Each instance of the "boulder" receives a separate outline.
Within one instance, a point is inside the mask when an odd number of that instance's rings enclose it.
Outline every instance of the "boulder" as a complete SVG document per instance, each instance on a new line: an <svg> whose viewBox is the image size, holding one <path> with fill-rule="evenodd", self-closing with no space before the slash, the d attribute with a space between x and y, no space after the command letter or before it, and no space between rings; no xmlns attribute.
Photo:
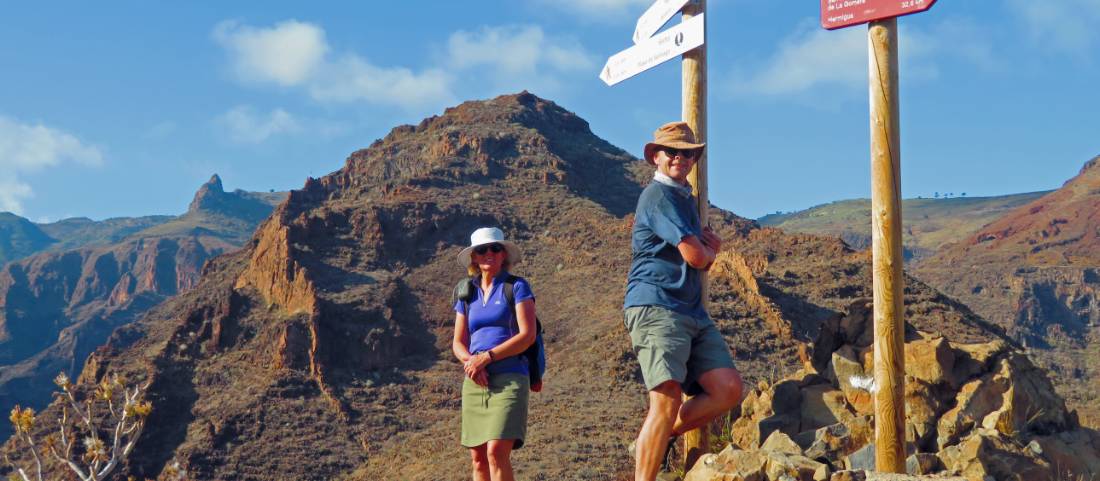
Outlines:
<svg viewBox="0 0 1100 481"><path fill-rule="evenodd" d="M839 471L832 474L829 481L866 481L867 477L865 471L849 471Z"/></svg>
<svg viewBox="0 0 1100 481"><path fill-rule="evenodd" d="M815 430L815 438L812 444L804 451L806 456L817 461L827 462L833 466L839 466L842 459L862 447L864 443L858 443L857 439L853 437L852 432L847 425L838 423Z"/></svg>
<svg viewBox="0 0 1100 481"><path fill-rule="evenodd" d="M1052 435L1037 437L1031 442L1038 446L1037 452L1054 467L1061 479L1100 479L1100 432L1095 431L1078 430L1070 432L1065 432Z"/></svg>
<svg viewBox="0 0 1100 481"><path fill-rule="evenodd" d="M800 427L799 432L813 430L836 423L846 423L856 416L848 405L843 392L829 384L816 384L802 389L800 412Z"/></svg>
<svg viewBox="0 0 1100 481"><path fill-rule="evenodd" d="M955 363L953 373L953 377L961 383L965 383L974 377L991 370L992 363L1002 354L1008 351L1009 345L1003 341L998 340L987 343L973 344L951 344L955 351Z"/></svg>
<svg viewBox="0 0 1100 481"><path fill-rule="evenodd" d="M955 407L945 412L938 422L937 448L942 449L947 446L955 443L989 414L1000 408L1003 401L1003 394L1009 389L1008 380L1002 377L996 377L988 374L980 378L968 382L961 388L956 396Z"/></svg>
<svg viewBox="0 0 1100 481"><path fill-rule="evenodd" d="M931 339L920 339L905 343L904 350L905 374L930 385L945 382L957 388L959 383L954 376L955 352L947 341L941 337Z"/></svg>
<svg viewBox="0 0 1100 481"><path fill-rule="evenodd" d="M779 415L794 414L798 412L802 403L803 394L798 381L790 380L784 380L777 383L773 388L773 395L771 401L772 412Z"/></svg>
<svg viewBox="0 0 1100 481"><path fill-rule="evenodd" d="M749 393L741 405L742 414L731 427L731 442L742 449L758 449L772 433L778 431L792 436L798 433L800 424L799 411L801 400L801 393L796 382L792 380L785 380L776 384L774 390L768 389L766 385Z"/></svg>
<svg viewBox="0 0 1100 481"><path fill-rule="evenodd" d="M948 472L954 475L960 475L973 480L981 480L987 477L998 480L1007 479L1017 479L1031 481L1052 481L1056 479L1049 463L996 430L992 430L979 428L956 445L949 446L937 454Z"/></svg>
<svg viewBox="0 0 1100 481"><path fill-rule="evenodd" d="M920 452L910 455L906 460L906 470L909 475L924 475L942 471L943 467L942 463L937 455L932 453L927 453Z"/></svg>
<svg viewBox="0 0 1100 481"><path fill-rule="evenodd" d="M803 455L801 447L792 440L790 436L780 431L774 431L762 445L761 449L765 451L796 455Z"/></svg>
<svg viewBox="0 0 1100 481"><path fill-rule="evenodd" d="M906 425L906 441L929 450L935 450L935 439L937 424L940 415L945 408L944 400L936 387L921 380L906 376L904 392Z"/></svg>
<svg viewBox="0 0 1100 481"><path fill-rule="evenodd" d="M1066 408L1065 403L1056 393L1051 383L1042 371L1035 367L1025 355L1018 353L1012 353L1000 361L1000 368L993 378L1008 386L1001 396L1000 407L982 418L982 426L988 429L995 429L1006 435L1011 436L1021 433L1033 433L1046 434L1063 431L1077 427L1075 421Z"/></svg>
<svg viewBox="0 0 1100 481"><path fill-rule="evenodd" d="M850 344L858 348L872 345L874 337L873 324L873 302L869 299L861 299L852 302L848 307L846 314L839 320L840 336L844 344Z"/></svg>
<svg viewBox="0 0 1100 481"><path fill-rule="evenodd" d="M748 451L736 449L733 445L729 445L718 454L709 453L699 458L695 465L684 477L684 481L767 481L765 470L769 459L760 451Z"/></svg>
<svg viewBox="0 0 1100 481"><path fill-rule="evenodd" d="M851 470L862 470L871 471L875 470L876 464L875 443L869 443L845 458L844 464L846 469Z"/></svg>
<svg viewBox="0 0 1100 481"><path fill-rule="evenodd" d="M848 471L839 471L833 474L829 481L929 481L933 480L940 481L973 481L963 477L919 476L915 475L873 472L858 470L850 470Z"/></svg>
<svg viewBox="0 0 1100 481"><path fill-rule="evenodd" d="M795 435L799 430L800 421L798 417L790 414L783 415L774 415L762 420L756 425L759 433L758 440L765 440L774 432L781 432L790 436ZM759 446L763 443L758 441L756 445Z"/></svg>
<svg viewBox="0 0 1100 481"><path fill-rule="evenodd" d="M768 480L789 479L799 481L827 481L829 471L827 465L815 461L799 454L789 454L764 451L768 460L765 471Z"/></svg>
<svg viewBox="0 0 1100 481"><path fill-rule="evenodd" d="M854 387L852 383L852 377L862 377L866 375L862 365L858 359L858 355L850 345L846 345L833 353L825 374L844 394L846 399L856 413L861 415L873 413L873 400L870 393L865 389Z"/></svg>

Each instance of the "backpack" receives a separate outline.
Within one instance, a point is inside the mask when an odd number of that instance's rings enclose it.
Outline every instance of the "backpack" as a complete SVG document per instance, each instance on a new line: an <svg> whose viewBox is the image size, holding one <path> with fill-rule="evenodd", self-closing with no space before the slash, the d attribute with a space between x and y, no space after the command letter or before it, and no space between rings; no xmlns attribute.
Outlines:
<svg viewBox="0 0 1100 481"><path fill-rule="evenodd" d="M543 328L536 314L535 340L520 356L527 358L531 391L541 391L543 377L546 367L545 348L543 336ZM473 282L478 278L468 278L459 281L454 290L452 303L460 299L467 304L473 300L475 293L474 289L479 289ZM511 308L513 319L517 320L514 290L514 285L517 278L509 273L504 282L504 294Z"/></svg>

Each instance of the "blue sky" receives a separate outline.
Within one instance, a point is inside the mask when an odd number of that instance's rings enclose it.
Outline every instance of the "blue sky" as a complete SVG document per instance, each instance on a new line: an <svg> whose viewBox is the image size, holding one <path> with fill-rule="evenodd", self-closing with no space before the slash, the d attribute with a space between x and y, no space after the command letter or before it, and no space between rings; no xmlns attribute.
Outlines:
<svg viewBox="0 0 1100 481"><path fill-rule="evenodd" d="M73 216L104 217L181 213L198 186L216 172L229 189L286 190L341 167L347 155L385 135L393 126L416 122L464 100L528 90L555 101L589 121L596 134L638 155L655 127L680 116L680 62L670 62L610 88L596 78L606 57L630 45L634 24L648 0L408 1L400 2L15 2L0 7L0 140L0 207L40 222ZM900 19L903 196L908 197L944 192L990 195L1056 188L1100 151L1100 0L940 0L930 11ZM866 28L861 26L829 32L817 26L818 1L710 0L708 8L710 186L712 203L751 218L869 194Z"/></svg>

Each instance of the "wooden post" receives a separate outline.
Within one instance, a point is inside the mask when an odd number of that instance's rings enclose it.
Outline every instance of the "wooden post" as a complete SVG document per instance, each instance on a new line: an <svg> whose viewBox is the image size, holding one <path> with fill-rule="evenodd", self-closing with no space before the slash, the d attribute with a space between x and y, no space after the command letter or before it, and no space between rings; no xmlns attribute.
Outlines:
<svg viewBox="0 0 1100 481"><path fill-rule="evenodd" d="M697 142L705 142L707 138L707 91L706 40L703 45L682 55L682 117L695 133ZM698 202L697 207L702 226L707 226L708 204L706 148L688 177ZM709 430L705 426L684 434L684 471L688 471L699 457L706 453L709 447ZM682 9L682 21L686 21L696 15L705 13L706 0L693 0ZM708 298L707 277L705 271L701 278L702 300L705 306ZM704 39L707 30L704 25Z"/></svg>
<svg viewBox="0 0 1100 481"><path fill-rule="evenodd" d="M900 174L900 134L898 80L898 35L896 18L871 22L868 28L869 60L872 202L873 299L874 305L874 376L878 389L875 395L875 426L876 470L882 472L905 473L904 337L903 266L901 235Z"/></svg>

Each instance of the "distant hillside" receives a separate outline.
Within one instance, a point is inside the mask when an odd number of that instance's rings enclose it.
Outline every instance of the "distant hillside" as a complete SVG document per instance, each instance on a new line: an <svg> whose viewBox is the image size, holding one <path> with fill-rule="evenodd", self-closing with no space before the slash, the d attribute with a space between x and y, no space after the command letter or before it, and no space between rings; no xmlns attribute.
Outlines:
<svg viewBox="0 0 1100 481"><path fill-rule="evenodd" d="M1032 201L1051 191L1038 192L988 197L962 197L939 199L907 199L902 201L903 221L903 244L906 249L906 260L927 256L945 245L966 237L1010 210ZM797 212L767 215L757 220L761 225L776 227L787 231L827 235L840 237L853 248L862 249L870 246L870 199L851 199L821 205Z"/></svg>
<svg viewBox="0 0 1100 481"><path fill-rule="evenodd" d="M176 219L176 215L156 215L130 218L126 217L114 218L97 221L82 217L67 218L56 222L39 224L9 212L0 212L0 267L10 262L25 258L40 252L59 252L84 247L103 246L120 242L125 238L145 229Z"/></svg>
<svg viewBox="0 0 1100 481"><path fill-rule="evenodd" d="M235 245L240 245L250 238L256 226L270 214L274 206L287 197L285 192L266 193L262 192L249 192L238 189L232 192L224 192L220 176L215 175L198 190L186 213L136 232L133 237L151 238L195 235L220 238Z"/></svg>
<svg viewBox="0 0 1100 481"><path fill-rule="evenodd" d="M1100 423L1100 289L1100 156L1086 163L1077 176L1066 182L1061 188L1006 213L995 221L914 265L911 271L918 277L968 305L984 318L1002 325L1014 337L1032 347L1043 365L1056 373L1056 385L1065 392L1070 403L1081 409L1083 419L1095 424Z"/></svg>
<svg viewBox="0 0 1100 481"><path fill-rule="evenodd" d="M57 241L46 233L37 225L24 218L8 212L0 212L0 266L12 260L21 258L46 248Z"/></svg>
<svg viewBox="0 0 1100 481"><path fill-rule="evenodd" d="M39 228L58 242L50 246L49 250L60 251L81 247L106 245L115 243L135 233L153 226L167 222L178 217L171 215L153 215L149 216L113 218L97 221L82 217L70 218L47 224L38 224Z"/></svg>
<svg viewBox="0 0 1100 481"><path fill-rule="evenodd" d="M10 410L14 404L39 408L48 403L53 386L50 380L61 370L75 377L89 352L102 344L116 327L128 323L161 301L195 286L206 260L242 246L259 224L287 194L281 193L223 192L220 178L215 176L198 190L188 212L182 215L111 219L99 222L83 219L71 219L41 226L61 239L42 251L0 267L0 410ZM0 435L9 434L9 424L0 424ZM56 246L80 245L66 250Z"/></svg>

